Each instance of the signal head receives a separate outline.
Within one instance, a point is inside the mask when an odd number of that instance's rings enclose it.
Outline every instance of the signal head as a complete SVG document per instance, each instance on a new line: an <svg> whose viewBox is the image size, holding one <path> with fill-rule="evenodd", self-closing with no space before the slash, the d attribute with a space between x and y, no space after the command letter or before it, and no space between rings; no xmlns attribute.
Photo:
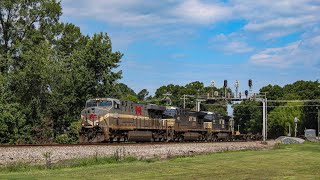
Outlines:
<svg viewBox="0 0 320 180"><path fill-rule="evenodd" d="M224 80L224 86L226 89L227 85L227 80Z"/></svg>
<svg viewBox="0 0 320 180"><path fill-rule="evenodd" d="M252 79L249 79L248 84L251 89L252 86Z"/></svg>

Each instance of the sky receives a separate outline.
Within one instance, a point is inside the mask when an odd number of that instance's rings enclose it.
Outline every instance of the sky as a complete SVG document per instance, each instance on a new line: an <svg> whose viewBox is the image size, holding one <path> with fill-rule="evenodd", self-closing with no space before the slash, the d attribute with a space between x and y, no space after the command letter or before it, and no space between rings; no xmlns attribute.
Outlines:
<svg viewBox="0 0 320 180"><path fill-rule="evenodd" d="M70 22L80 27L83 34L93 35L94 33L105 32L110 36L114 51L119 51L124 54L119 68L123 73L123 77L119 82L125 83L137 93L145 87L152 95L160 86L169 84L182 85L195 81L201 81L208 87L211 81L215 81L215 86L222 87L224 80L228 80L228 85L232 90L237 79L240 83L240 91L248 90L248 80L253 79L253 91L258 91L262 87L269 84L282 86L300 80L310 80L315 81L320 79L320 0L169 0L154 1L146 0L61 0L63 11L61 21Z"/></svg>

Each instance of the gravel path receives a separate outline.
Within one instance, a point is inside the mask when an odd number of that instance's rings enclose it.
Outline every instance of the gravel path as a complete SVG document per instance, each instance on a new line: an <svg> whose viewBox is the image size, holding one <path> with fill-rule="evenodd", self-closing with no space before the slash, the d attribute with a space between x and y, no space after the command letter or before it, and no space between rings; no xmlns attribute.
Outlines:
<svg viewBox="0 0 320 180"><path fill-rule="evenodd" d="M134 156L140 158L153 158L155 157L163 159L168 158L168 156L186 155L195 154L215 152L230 150L257 149L262 149L272 147L275 143L275 141L268 141L267 145L263 145L260 141L254 141L250 142L233 142L199 143L164 144L155 145L131 144L125 145L101 146L60 146L52 147L48 146L44 147L0 147L0 166L17 162L27 162L35 164L45 164L45 154L50 152L51 162L56 162L68 159L80 158L97 155L100 156L113 156L117 151L119 155L124 155Z"/></svg>

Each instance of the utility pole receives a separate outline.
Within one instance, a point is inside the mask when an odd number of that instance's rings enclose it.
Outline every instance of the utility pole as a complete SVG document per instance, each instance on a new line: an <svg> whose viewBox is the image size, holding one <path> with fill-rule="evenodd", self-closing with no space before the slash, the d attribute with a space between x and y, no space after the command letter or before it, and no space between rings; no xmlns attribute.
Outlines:
<svg viewBox="0 0 320 180"><path fill-rule="evenodd" d="M234 133L234 128L235 122L232 116L229 121L232 133L233 135Z"/></svg>
<svg viewBox="0 0 320 180"><path fill-rule="evenodd" d="M265 114L266 117L266 139L268 139L268 104L267 93L265 97L266 99L266 111L265 109L266 115Z"/></svg>
<svg viewBox="0 0 320 180"><path fill-rule="evenodd" d="M263 128L262 132L263 138L263 142L266 142L266 104L265 99L262 99L263 109Z"/></svg>
<svg viewBox="0 0 320 180"><path fill-rule="evenodd" d="M294 119L295 127L295 138L297 135L297 124L299 120L296 116Z"/></svg>
<svg viewBox="0 0 320 180"><path fill-rule="evenodd" d="M192 95L188 95L184 94L183 96L184 97L179 99L183 99L183 107L185 110L186 106L186 100L190 98L187 97L195 97Z"/></svg>
<svg viewBox="0 0 320 180"><path fill-rule="evenodd" d="M318 140L320 136L320 110L319 106L317 106L318 112Z"/></svg>
<svg viewBox="0 0 320 180"><path fill-rule="evenodd" d="M196 99L196 111L199 112L200 110L200 101L199 103L198 99Z"/></svg>
<svg viewBox="0 0 320 180"><path fill-rule="evenodd" d="M291 137L291 126L289 124L289 132L288 136Z"/></svg>
<svg viewBox="0 0 320 180"><path fill-rule="evenodd" d="M201 102L206 101L202 99L196 99L196 111L200 112L198 111L200 111L200 106Z"/></svg>
<svg viewBox="0 0 320 180"><path fill-rule="evenodd" d="M264 94L263 100L262 98L262 102L264 101L265 106L263 107L264 111L263 113L265 120L263 124L264 128L265 126L264 132L265 130L265 139L267 139L267 133L268 135L267 130L268 132L267 126L268 128L267 121L267 112L268 114L267 107L267 101L268 103L267 97L267 93L269 92L259 92ZM249 81L249 86L250 84L250 79ZM252 80L251 82L251 87L252 85Z"/></svg>

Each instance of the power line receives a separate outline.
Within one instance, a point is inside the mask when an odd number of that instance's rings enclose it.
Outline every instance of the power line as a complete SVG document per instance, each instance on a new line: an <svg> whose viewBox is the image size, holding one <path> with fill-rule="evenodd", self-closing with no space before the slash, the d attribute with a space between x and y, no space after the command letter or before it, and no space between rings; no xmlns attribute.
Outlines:
<svg viewBox="0 0 320 180"><path fill-rule="evenodd" d="M316 107L320 106L320 105L294 105L286 106L282 106L278 105L280 106L267 106L270 107Z"/></svg>
<svg viewBox="0 0 320 180"><path fill-rule="evenodd" d="M281 107L289 107L287 108L292 107L316 107L320 106L320 104L318 105L292 105L284 106L286 105L280 106L282 105L276 106L267 106L268 108ZM226 107L229 105L219 104L203 104L206 106L222 106ZM260 108L264 106L255 106L241 105L237 105L239 104L235 105L235 107L255 107ZM185 103L188 104L193 104L191 103Z"/></svg>
<svg viewBox="0 0 320 180"><path fill-rule="evenodd" d="M239 113L233 113L233 115L251 115L253 114ZM303 114L318 114L318 112L303 112ZM268 113L269 115L271 114L269 113Z"/></svg>
<svg viewBox="0 0 320 180"><path fill-rule="evenodd" d="M320 99L315 99L313 100L268 100L268 102L320 102Z"/></svg>

